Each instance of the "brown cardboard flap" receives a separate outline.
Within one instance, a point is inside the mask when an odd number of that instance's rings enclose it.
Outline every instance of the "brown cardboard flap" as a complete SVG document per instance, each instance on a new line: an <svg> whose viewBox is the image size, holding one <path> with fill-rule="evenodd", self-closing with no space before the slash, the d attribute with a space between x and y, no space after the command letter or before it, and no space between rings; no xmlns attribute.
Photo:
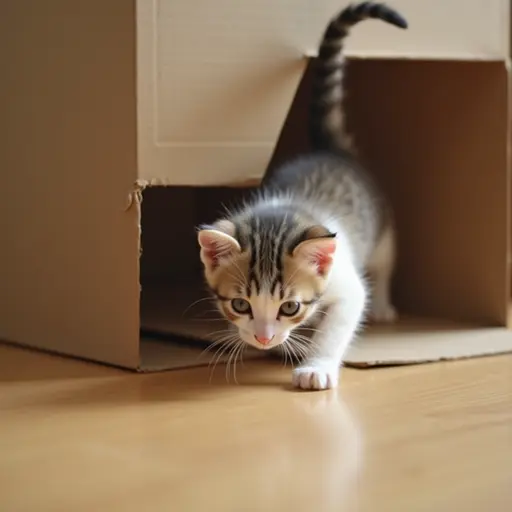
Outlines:
<svg viewBox="0 0 512 512"><path fill-rule="evenodd" d="M43 1L3 2L0 20L0 56L2 63L2 113L0 122L4 128L0 162L2 177L0 275L0 338L50 350L129 367L136 367L138 362L139 256L139 210L137 201L130 201L137 176L135 95L134 30L135 7L133 2L92 0L80 3L63 0Z"/></svg>
<svg viewBox="0 0 512 512"><path fill-rule="evenodd" d="M405 318L395 325L387 326L371 326L352 344L345 358L345 364L358 367L410 364L497 354L512 351L512 333L504 328L492 328L427 318ZM219 320L219 316L212 313L212 305L198 286L162 285L144 288L142 305L142 329L160 335L168 335L171 343L167 348L162 340L153 342L153 346L147 348L142 360L147 369L159 369L208 364L211 359L200 357L203 347L197 345L198 340L206 344L212 341L215 332L225 328L225 323ZM187 349L187 339L194 340ZM181 338L177 344L177 337Z"/></svg>
<svg viewBox="0 0 512 512"><path fill-rule="evenodd" d="M508 119L509 72L506 63L480 62L376 62L370 67L363 62L355 62L348 76L348 89L353 91L349 105L354 129L360 141L360 152L367 158L389 196L396 214L398 229L398 270L396 278L396 296L401 307L409 312L505 327L507 321L508 285L509 146ZM377 89L374 77L379 77Z"/></svg>
<svg viewBox="0 0 512 512"><path fill-rule="evenodd" d="M288 0L260 0L253 4L222 0L187 3L168 0L137 2L138 136L139 177L152 184L183 185L215 185L261 177L269 160L285 116L306 64L305 57L316 53L319 41L327 23L344 5L337 0L318 0L314 2L292 2ZM347 41L346 54L355 57L405 59L504 60L508 54L508 0L485 2L478 0L395 0L390 4L408 18L410 29L403 31L382 22L368 21L355 27ZM379 83L374 79L369 82L374 86Z"/></svg>
<svg viewBox="0 0 512 512"><path fill-rule="evenodd" d="M489 328L424 318L406 318L394 326L371 328L352 344L345 358L345 363L350 366L361 367L400 365L431 362L445 360L450 360L512 352L512 334L508 329L501 327Z"/></svg>
<svg viewBox="0 0 512 512"><path fill-rule="evenodd" d="M396 217L398 240L398 267L394 283L395 299L401 309L413 315L425 315L502 326L507 324L508 293L509 177L509 72L507 64L502 62L455 62L390 60L386 61L354 59L347 64L346 104L349 126L354 134L360 157L377 178L389 197ZM284 127L268 172L302 148L307 148L307 117L311 75L309 68L302 81Z"/></svg>

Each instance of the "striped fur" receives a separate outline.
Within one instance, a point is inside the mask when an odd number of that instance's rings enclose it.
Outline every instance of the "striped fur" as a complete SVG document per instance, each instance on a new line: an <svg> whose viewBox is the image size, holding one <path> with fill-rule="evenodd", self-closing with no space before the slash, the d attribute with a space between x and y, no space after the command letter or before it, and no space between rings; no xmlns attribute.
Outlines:
<svg viewBox="0 0 512 512"><path fill-rule="evenodd" d="M379 19L400 28L407 28L407 22L397 12L383 4L368 2L349 6L332 19L324 33L315 64L315 75L313 85L313 99L310 110L310 137L314 148L318 150L333 150L337 149L352 150L352 143L351 138L346 131L344 116L340 105L343 99L343 76L344 66L343 43L352 27L362 21L370 18Z"/></svg>
<svg viewBox="0 0 512 512"><path fill-rule="evenodd" d="M345 9L329 23L321 43L311 104L310 130L314 151L306 155L300 155L276 169L253 199L211 226L203 226L198 235L206 281L217 299L220 311L238 330L238 336L244 342L263 349L283 346L287 350L296 350L305 356L305 363L294 371L294 384L302 388L324 389L336 385L338 368L347 347L364 319L367 303L366 271L374 274L374 298L372 311L376 319L390 321L396 316L389 297L389 286L394 264L394 231L390 209L372 178L350 153L341 107L342 89L343 41L350 27L366 18L378 18L405 29L407 23L393 10L380 4L366 2ZM296 337L294 329L319 318L320 327L310 348L304 347L304 339ZM319 312L329 313L318 318ZM240 310L240 300L246 309Z"/></svg>
<svg viewBox="0 0 512 512"><path fill-rule="evenodd" d="M242 243L242 247L250 247L251 255L249 265L247 291L248 296L252 287L258 295L261 292L273 294L278 290L282 299L285 293L285 260L302 241L308 239L314 221L314 217L308 217L306 212L300 212L293 203L288 204L282 198L280 206L277 199L268 201L264 199L253 207L235 217L236 232ZM328 234L327 229L324 234Z"/></svg>

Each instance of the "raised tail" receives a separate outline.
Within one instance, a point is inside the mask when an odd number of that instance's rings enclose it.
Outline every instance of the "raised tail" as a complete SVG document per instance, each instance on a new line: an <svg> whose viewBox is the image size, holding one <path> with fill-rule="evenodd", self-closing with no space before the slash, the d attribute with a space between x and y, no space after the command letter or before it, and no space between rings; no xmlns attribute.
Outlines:
<svg viewBox="0 0 512 512"><path fill-rule="evenodd" d="M314 149L321 150L351 150L351 137L346 133L345 118L342 108L344 59L343 48L344 40L349 34L351 27L368 18L379 19L401 28L407 28L407 22L401 15L383 3L364 2L357 4L351 4L334 17L325 30L316 61L314 72L309 126L311 143Z"/></svg>

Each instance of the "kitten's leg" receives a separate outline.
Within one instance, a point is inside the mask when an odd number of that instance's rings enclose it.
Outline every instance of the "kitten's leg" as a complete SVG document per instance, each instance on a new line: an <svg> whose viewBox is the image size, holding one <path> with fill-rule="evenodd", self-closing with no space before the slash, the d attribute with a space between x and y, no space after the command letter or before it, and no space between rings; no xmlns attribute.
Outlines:
<svg viewBox="0 0 512 512"><path fill-rule="evenodd" d="M293 371L292 380L294 386L304 389L312 389L321 390L337 387L340 366L346 350L353 338L363 318L366 302L366 292L364 283L355 269L351 266L343 271L343 276L337 280L339 284L334 283L335 288L340 294L335 302L330 305L327 313L319 325L319 329L314 336L312 342L311 352L302 365Z"/></svg>
<svg viewBox="0 0 512 512"><path fill-rule="evenodd" d="M396 311L391 301L391 295L390 290L395 261L395 248L394 231L390 226L382 235L371 257L368 265L368 269L372 276L373 280L373 290L371 304L371 319L376 322L394 322L397 317Z"/></svg>

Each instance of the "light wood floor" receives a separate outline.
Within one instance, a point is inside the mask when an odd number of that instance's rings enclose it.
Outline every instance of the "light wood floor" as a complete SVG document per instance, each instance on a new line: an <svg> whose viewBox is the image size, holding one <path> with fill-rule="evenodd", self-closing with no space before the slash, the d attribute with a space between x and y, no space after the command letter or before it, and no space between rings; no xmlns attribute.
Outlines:
<svg viewBox="0 0 512 512"><path fill-rule="evenodd" d="M238 370L239 385L225 383L224 368L218 367L210 385L208 368L149 375L138 375L0 345L0 512L79 512L284 511L497 512L512 510L512 355L411 367L370 370L343 370L340 392L298 393L289 389L289 371L271 362L253 362Z"/></svg>

